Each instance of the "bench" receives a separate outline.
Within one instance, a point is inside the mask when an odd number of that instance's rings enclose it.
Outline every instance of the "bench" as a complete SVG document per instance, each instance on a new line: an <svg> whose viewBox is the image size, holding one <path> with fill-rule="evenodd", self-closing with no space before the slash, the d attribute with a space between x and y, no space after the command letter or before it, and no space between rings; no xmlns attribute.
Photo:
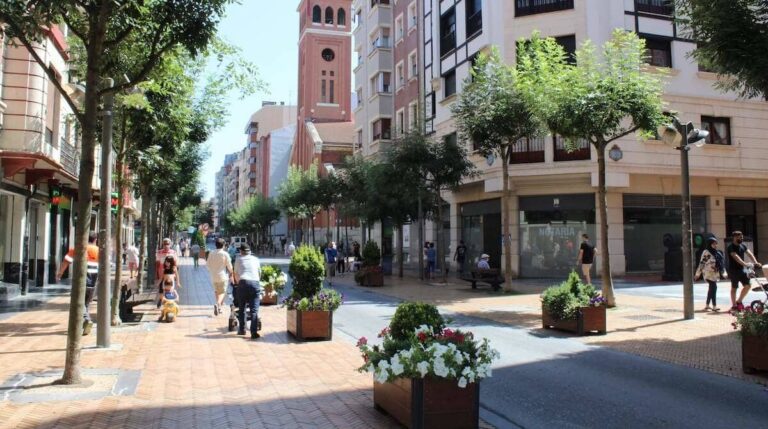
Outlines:
<svg viewBox="0 0 768 429"><path fill-rule="evenodd" d="M472 289L476 289L478 282L490 285L494 291L498 291L501 287L501 286L505 281L499 269L476 269L476 268L469 271L469 276L465 276L461 279L471 283Z"/></svg>

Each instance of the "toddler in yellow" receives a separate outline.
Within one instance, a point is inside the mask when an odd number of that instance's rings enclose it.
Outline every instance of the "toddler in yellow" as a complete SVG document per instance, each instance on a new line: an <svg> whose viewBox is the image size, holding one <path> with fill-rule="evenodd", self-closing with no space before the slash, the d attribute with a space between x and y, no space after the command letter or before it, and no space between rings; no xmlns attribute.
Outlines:
<svg viewBox="0 0 768 429"><path fill-rule="evenodd" d="M162 307L160 318L159 317L158 321L174 322L180 310L177 302L179 298L178 294L174 287L172 281L165 281L163 284L163 295L161 299Z"/></svg>

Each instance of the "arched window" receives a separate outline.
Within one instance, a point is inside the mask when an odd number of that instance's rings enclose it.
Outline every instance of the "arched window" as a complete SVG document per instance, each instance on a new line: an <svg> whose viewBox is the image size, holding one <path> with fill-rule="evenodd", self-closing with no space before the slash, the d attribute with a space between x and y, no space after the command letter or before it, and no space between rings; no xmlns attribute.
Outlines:
<svg viewBox="0 0 768 429"><path fill-rule="evenodd" d="M328 24L333 24L334 22L334 12L332 8L331 7L327 7L325 11L325 23Z"/></svg>
<svg viewBox="0 0 768 429"><path fill-rule="evenodd" d="M312 22L315 23L321 23L321 7L317 5L316 4L313 8L312 17Z"/></svg>
<svg viewBox="0 0 768 429"><path fill-rule="evenodd" d="M344 9L339 7L337 15L337 22L339 26L345 26L346 24L346 14Z"/></svg>

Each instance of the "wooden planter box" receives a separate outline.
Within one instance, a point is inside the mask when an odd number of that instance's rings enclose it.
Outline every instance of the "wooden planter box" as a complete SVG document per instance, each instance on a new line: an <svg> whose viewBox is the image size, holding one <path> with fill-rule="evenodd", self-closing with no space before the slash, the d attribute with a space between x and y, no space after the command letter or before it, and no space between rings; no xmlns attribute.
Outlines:
<svg viewBox="0 0 768 429"><path fill-rule="evenodd" d="M556 320L550 315L546 309L542 305L542 323L544 329L552 328L567 331L574 332L581 336L586 333L595 331L602 334L606 334L606 306L592 307L581 307L577 315L576 319L562 320Z"/></svg>
<svg viewBox="0 0 768 429"><path fill-rule="evenodd" d="M405 426L412 429L431 428L478 428L479 422L479 383L472 383L463 388L458 387L456 380L447 380L429 377L422 379L401 378L391 382L381 384L374 381L374 405L377 410L385 412Z"/></svg>
<svg viewBox="0 0 768 429"><path fill-rule="evenodd" d="M370 272L366 273L365 280L365 285L371 287L379 287L383 286L384 281L384 277L383 272Z"/></svg>
<svg viewBox="0 0 768 429"><path fill-rule="evenodd" d="M742 337L742 360L743 372L749 374L759 371L768 371L768 338L758 336L746 335Z"/></svg>
<svg viewBox="0 0 768 429"><path fill-rule="evenodd" d="M309 311L287 310L287 330L296 338L302 340L311 339L332 340L332 330L333 312L329 311Z"/></svg>
<svg viewBox="0 0 768 429"><path fill-rule="evenodd" d="M275 305L278 303L279 295L275 293L271 285L264 285L264 294L261 299L260 305Z"/></svg>

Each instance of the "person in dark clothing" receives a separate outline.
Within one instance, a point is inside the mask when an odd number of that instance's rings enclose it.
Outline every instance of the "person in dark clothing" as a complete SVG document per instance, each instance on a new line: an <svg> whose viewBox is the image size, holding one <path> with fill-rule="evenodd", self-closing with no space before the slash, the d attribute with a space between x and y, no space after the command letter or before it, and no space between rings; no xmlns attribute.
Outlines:
<svg viewBox="0 0 768 429"><path fill-rule="evenodd" d="M730 294L732 305L731 311L740 311L744 309L743 301L750 289L750 280L747 271L755 266L761 266L754 255L743 242L743 233L735 230L732 234L732 243L727 247L726 252L728 256L728 265L727 269L731 282L731 289ZM739 286L740 282L743 287L737 301L736 297L736 292ZM747 256L751 259L751 263L746 262Z"/></svg>
<svg viewBox="0 0 768 429"><path fill-rule="evenodd" d="M456 249L453 259L457 262L458 266L457 274L460 278L464 273L466 258L467 248L463 240L460 240L459 244Z"/></svg>
<svg viewBox="0 0 768 429"><path fill-rule="evenodd" d="M582 234L582 241L577 259L577 264L581 264L583 274L587 284L591 284L591 278L590 273L591 267L594 261L594 257L596 253L596 248L589 243L589 238L587 234Z"/></svg>

